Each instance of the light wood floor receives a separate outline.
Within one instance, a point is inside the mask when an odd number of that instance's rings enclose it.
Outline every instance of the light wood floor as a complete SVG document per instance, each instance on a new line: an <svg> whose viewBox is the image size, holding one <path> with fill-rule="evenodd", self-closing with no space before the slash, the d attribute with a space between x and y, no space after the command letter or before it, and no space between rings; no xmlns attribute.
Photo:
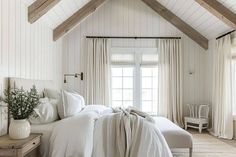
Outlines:
<svg viewBox="0 0 236 157"><path fill-rule="evenodd" d="M194 144L193 153L193 157L236 157L236 140L224 140L218 139L211 135L207 133L204 133L200 134L195 132L194 134L193 132ZM189 157L189 153L187 149L174 149L176 150L172 150L173 154L174 157Z"/></svg>

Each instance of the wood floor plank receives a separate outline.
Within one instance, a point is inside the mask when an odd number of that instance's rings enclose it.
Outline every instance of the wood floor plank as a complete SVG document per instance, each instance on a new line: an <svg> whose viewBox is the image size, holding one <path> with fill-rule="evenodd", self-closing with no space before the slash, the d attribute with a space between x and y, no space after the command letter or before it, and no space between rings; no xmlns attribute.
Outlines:
<svg viewBox="0 0 236 157"><path fill-rule="evenodd" d="M193 136L194 142L193 147L194 145L193 153L193 157L235 157L236 155L236 145L235 145L230 144L236 142L236 141L228 140L224 140L218 139L215 137L211 135L206 133L202 134L198 134L194 133ZM174 157L189 157L188 150L189 149L173 149L172 151Z"/></svg>

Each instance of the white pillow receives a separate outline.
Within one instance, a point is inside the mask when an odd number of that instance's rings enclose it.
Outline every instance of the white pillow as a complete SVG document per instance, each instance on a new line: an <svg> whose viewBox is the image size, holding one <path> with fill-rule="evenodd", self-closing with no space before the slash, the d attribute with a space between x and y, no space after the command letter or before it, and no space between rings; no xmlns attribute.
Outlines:
<svg viewBox="0 0 236 157"><path fill-rule="evenodd" d="M55 99L50 99L46 97L47 98L44 98L40 99L40 103L34 110L37 116L38 117L30 116L29 120L31 123L32 124L44 124L53 122L57 120L58 120L58 118L57 107L55 103Z"/></svg>
<svg viewBox="0 0 236 157"><path fill-rule="evenodd" d="M47 97L51 99L51 98L56 99L61 99L61 93L59 91L48 89L44 89L44 93L45 97Z"/></svg>
<svg viewBox="0 0 236 157"><path fill-rule="evenodd" d="M96 113L100 115L102 115L112 113L112 108L104 106L105 105L87 105L86 108L85 106L81 112L82 113L87 112L91 112L91 111Z"/></svg>
<svg viewBox="0 0 236 157"><path fill-rule="evenodd" d="M44 89L44 95L50 99L53 99L53 103L56 104L59 116L61 119L65 117L63 117L64 113L63 108L62 95L61 93L55 90L48 89Z"/></svg>
<svg viewBox="0 0 236 157"><path fill-rule="evenodd" d="M59 107L58 110L59 115L61 119L76 115L76 114L80 112L85 105L84 98L80 95L79 94L70 92L63 90L62 93L62 98L63 102L62 104L64 105L60 106L57 107Z"/></svg>

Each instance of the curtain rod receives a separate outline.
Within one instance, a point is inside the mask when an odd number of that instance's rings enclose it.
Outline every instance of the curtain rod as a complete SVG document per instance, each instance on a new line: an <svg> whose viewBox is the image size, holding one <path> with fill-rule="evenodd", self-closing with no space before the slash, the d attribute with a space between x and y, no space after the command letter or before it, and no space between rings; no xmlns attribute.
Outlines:
<svg viewBox="0 0 236 157"><path fill-rule="evenodd" d="M132 37L128 36L130 37L126 36L86 36L86 38L100 38L115 39L181 39L181 37Z"/></svg>
<svg viewBox="0 0 236 157"><path fill-rule="evenodd" d="M228 35L236 31L236 30L232 30L232 31L226 33L216 38L216 40L217 40L226 36L227 35Z"/></svg>

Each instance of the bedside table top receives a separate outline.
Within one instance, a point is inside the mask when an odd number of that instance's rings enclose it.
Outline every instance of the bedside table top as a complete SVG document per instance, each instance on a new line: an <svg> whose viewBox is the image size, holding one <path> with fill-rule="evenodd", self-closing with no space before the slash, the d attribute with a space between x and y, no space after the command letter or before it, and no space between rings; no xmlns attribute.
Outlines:
<svg viewBox="0 0 236 157"><path fill-rule="evenodd" d="M30 142L36 139L36 138L40 138L41 136L41 134L31 134L28 138L20 140L16 140L10 139L9 135L7 135L0 137L0 149L20 149L24 147Z"/></svg>

